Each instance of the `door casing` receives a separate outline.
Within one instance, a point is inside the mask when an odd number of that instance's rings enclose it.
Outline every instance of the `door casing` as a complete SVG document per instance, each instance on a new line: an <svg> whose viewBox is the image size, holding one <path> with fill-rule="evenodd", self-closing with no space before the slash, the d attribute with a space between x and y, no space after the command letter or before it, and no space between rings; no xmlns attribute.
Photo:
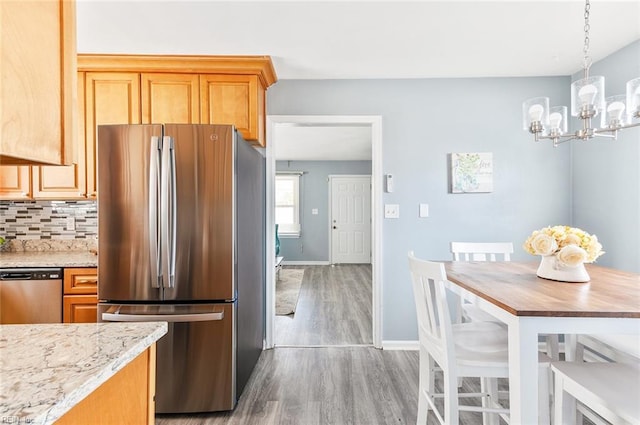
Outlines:
<svg viewBox="0 0 640 425"><path fill-rule="evenodd" d="M274 348L275 318L275 245L275 226L269 224L275 222L274 212L275 208L274 192L276 167L275 160L275 145L277 141L274 137L276 126L281 125L297 125L314 124L337 125L354 124L367 125L371 126L372 160L371 174L372 178L371 200L372 230L372 322L373 344L376 348L382 349L382 278L383 274L382 247L382 191L383 187L382 170L382 116L336 115L267 115L267 145L265 149L266 165L266 236L265 241L266 247L266 310L265 349Z"/></svg>

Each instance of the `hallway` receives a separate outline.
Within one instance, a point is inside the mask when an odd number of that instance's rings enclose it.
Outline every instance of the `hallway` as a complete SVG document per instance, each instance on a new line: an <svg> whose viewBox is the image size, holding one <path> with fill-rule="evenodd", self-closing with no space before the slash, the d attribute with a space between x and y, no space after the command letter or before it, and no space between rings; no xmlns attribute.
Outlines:
<svg viewBox="0 0 640 425"><path fill-rule="evenodd" d="M274 341L276 346L323 346L346 345L372 345L372 277L370 264L346 264L331 266L284 266L288 268L304 268L305 272L295 314L286 316L275 316L275 336Z"/></svg>

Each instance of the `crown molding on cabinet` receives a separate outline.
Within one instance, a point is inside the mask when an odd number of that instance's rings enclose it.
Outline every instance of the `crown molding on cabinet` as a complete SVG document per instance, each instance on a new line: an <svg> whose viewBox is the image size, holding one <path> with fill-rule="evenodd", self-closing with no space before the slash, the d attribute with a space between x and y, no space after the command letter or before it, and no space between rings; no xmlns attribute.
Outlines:
<svg viewBox="0 0 640 425"><path fill-rule="evenodd" d="M277 82L276 74L270 56L207 56L185 55L125 55L103 54L84 54L78 54L78 71L124 72L140 72L207 73L237 75L257 75L265 89Z"/></svg>

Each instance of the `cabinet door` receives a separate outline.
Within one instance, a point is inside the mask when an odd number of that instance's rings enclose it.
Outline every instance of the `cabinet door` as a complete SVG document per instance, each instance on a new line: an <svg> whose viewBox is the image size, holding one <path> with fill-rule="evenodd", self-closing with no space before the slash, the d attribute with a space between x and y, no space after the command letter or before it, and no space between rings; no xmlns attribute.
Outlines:
<svg viewBox="0 0 640 425"><path fill-rule="evenodd" d="M0 99L2 112L0 126L0 158L4 164L29 164L34 163L71 164L73 159L73 145L77 137L75 125L76 118L76 73L75 2L64 0L50 1L0 1L0 38L2 42L0 53Z"/></svg>
<svg viewBox="0 0 640 425"><path fill-rule="evenodd" d="M95 295L97 294L97 268L93 267L87 268L65 268L63 282L65 295L84 295L88 294Z"/></svg>
<svg viewBox="0 0 640 425"><path fill-rule="evenodd" d="M63 323L93 323L97 322L97 305L98 301L96 295L65 295L63 298Z"/></svg>
<svg viewBox="0 0 640 425"><path fill-rule="evenodd" d="M76 163L68 166L36 166L32 167L33 179L33 198L66 199L84 199L87 197L86 182L86 148L84 136L78 139L75 150L76 154ZM84 135L84 114L85 98L84 93L85 77L85 73L78 73L78 115L80 119L78 121L78 135Z"/></svg>
<svg viewBox="0 0 640 425"><path fill-rule="evenodd" d="M264 90L260 84L256 75L216 75L209 74L200 76L201 114L201 123L206 124L234 124L246 140L258 142L261 146L265 146L264 127Z"/></svg>
<svg viewBox="0 0 640 425"><path fill-rule="evenodd" d="M141 78L142 84L142 123L147 124L163 124L167 123L182 124L200 123L199 76L191 74L154 74L142 74Z"/></svg>
<svg viewBox="0 0 640 425"><path fill-rule="evenodd" d="M86 180L88 197L94 200L97 195L97 165L96 156L97 126L109 124L140 124L140 74L136 73L100 72L87 72L85 86L85 126L87 175Z"/></svg>
<svg viewBox="0 0 640 425"><path fill-rule="evenodd" d="M24 199L30 199L32 195L31 188L31 181L30 166L0 166L0 199L11 199L15 200Z"/></svg>

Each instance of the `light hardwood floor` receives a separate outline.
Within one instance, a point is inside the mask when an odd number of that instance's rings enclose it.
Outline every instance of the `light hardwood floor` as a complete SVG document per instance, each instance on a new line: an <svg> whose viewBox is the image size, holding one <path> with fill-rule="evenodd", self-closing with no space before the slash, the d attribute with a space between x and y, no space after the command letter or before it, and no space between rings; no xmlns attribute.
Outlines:
<svg viewBox="0 0 640 425"><path fill-rule="evenodd" d="M164 417L156 420L157 425L208 425L289 424L294 425L335 424L406 424L415 423L417 383L415 376L418 358L415 352L386 352L367 347L331 347L327 348L278 348L263 352L259 362L235 410L231 412L180 417Z"/></svg>
<svg viewBox="0 0 640 425"><path fill-rule="evenodd" d="M235 409L229 412L185 415L161 415L156 418L156 425L407 425L416 423L418 385L419 355L417 351L383 351L370 346L316 347L291 347L287 345L312 345L371 344L371 267L367 265L344 266L307 266L303 282L297 311L294 317L276 316L276 349L264 351ZM481 425L483 420L480 413L462 412L460 418L461 425ZM479 391L479 383L473 380L464 379L463 390L469 392ZM428 425L438 424L431 412ZM441 381L438 376L435 387L442 389Z"/></svg>
<svg viewBox="0 0 640 425"><path fill-rule="evenodd" d="M416 423L419 361L418 351L386 351L368 347L326 347L320 348L283 347L264 351L235 409L229 412L185 415L161 415L156 418L156 425L381 425L412 425ZM465 425L482 425L481 413L462 412L460 424ZM462 386L465 391L479 391L479 383L466 379ZM435 417L430 416L428 425L438 424ZM435 385L441 389L441 383L439 378Z"/></svg>
<svg viewBox="0 0 640 425"><path fill-rule="evenodd" d="M275 316L275 329L274 342L276 346L341 345L373 344L372 333L372 277L370 264L355 264L353 265L319 266L284 266L288 268L304 268L305 272L295 314L286 316Z"/></svg>
<svg viewBox="0 0 640 425"><path fill-rule="evenodd" d="M372 345L371 310L371 265L337 265L333 266L304 266L305 272L295 316L276 316L276 349L264 351L235 410L230 412L188 415L160 415L156 421L156 425L317 425L338 425L415 424L417 408L418 374L418 351L382 351L366 345ZM481 417L477 414L467 414L465 424L481 424ZM296 345L331 345L331 347L289 347ZM334 345L364 345L338 347Z"/></svg>

